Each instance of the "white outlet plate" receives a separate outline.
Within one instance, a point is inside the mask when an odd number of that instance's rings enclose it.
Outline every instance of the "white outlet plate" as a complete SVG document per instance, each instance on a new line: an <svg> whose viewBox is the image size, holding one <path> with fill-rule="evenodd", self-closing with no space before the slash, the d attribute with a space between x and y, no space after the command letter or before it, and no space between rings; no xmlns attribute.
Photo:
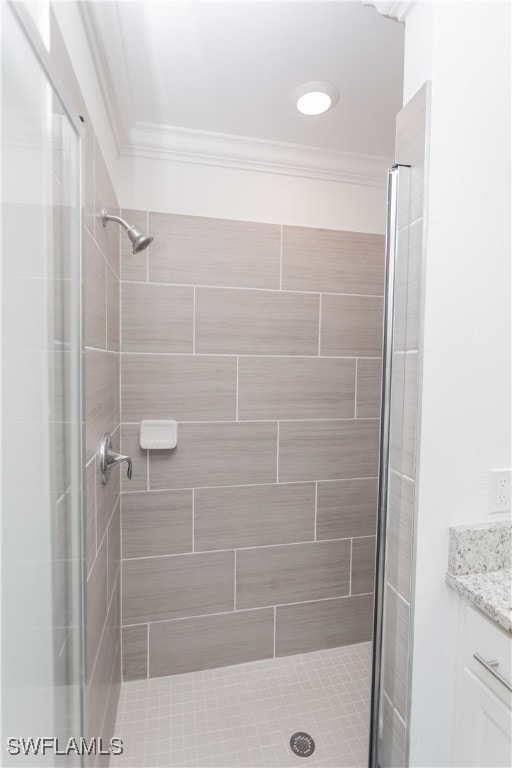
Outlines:
<svg viewBox="0 0 512 768"><path fill-rule="evenodd" d="M489 501L489 512L511 512L511 489L512 483L511 470L490 470Z"/></svg>

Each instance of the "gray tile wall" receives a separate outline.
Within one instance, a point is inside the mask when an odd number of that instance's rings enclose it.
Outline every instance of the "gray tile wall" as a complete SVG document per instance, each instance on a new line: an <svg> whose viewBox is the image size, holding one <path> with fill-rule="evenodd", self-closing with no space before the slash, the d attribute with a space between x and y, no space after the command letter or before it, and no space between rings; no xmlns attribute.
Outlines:
<svg viewBox="0 0 512 768"><path fill-rule="evenodd" d="M113 435L113 450L120 451L120 324L119 227L112 225L106 231L93 213L104 207L116 214L119 209L106 167L89 118L85 115L84 167L85 185L85 204L83 216L83 358L84 375L83 390L85 447L85 522L84 526L85 630L85 730L88 737L101 736L108 741L113 736L121 680L120 603L120 472L113 471L109 485L102 485L98 467L98 451L102 431L108 431ZM98 766L104 758L98 757Z"/></svg>
<svg viewBox="0 0 512 768"><path fill-rule="evenodd" d="M103 205L112 213L118 213L118 202L84 100L56 20L51 14L51 50L64 85L69 102L84 121L82 147L82 334L83 386L83 426L85 439L83 547L84 556L85 647L84 734L85 738L102 737L106 744L113 735L121 681L121 656L120 493L119 474L114 471L109 486L102 485L98 469L98 452L101 433L108 430L112 433L114 450L120 450L120 230L115 224L103 229L97 215ZM87 765L105 765L105 757L87 758Z"/></svg>
<svg viewBox="0 0 512 768"><path fill-rule="evenodd" d="M126 218L148 229L155 239L148 251L135 257L121 245L121 447L134 461L132 482L122 479L122 636L124 680L172 674L364 641L371 638L376 510L384 258L384 241L382 236L125 210ZM179 444L174 451L146 452L138 444L140 419L177 419Z"/></svg>
<svg viewBox="0 0 512 768"><path fill-rule="evenodd" d="M410 673L409 666L412 650L412 639L410 619L413 597L413 568L415 509L417 404L419 397L418 359L421 352L420 323L424 248L425 168L428 161L428 135L430 86L427 82L397 116L396 162L412 167L402 175L399 196L394 321L393 369L391 387L390 468L386 545L381 714L384 725L380 735L380 754L383 767L408 764L408 740Z"/></svg>

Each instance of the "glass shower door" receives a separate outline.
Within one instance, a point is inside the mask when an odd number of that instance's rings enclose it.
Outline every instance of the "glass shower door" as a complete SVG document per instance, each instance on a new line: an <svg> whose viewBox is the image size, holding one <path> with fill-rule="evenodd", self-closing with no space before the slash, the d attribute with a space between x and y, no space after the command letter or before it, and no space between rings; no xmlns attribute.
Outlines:
<svg viewBox="0 0 512 768"><path fill-rule="evenodd" d="M82 732L81 503L80 342L80 133L55 91L48 56L30 18L21 20L10 4L2 3L1 48L2 52L1 221L1 576L2 668L1 691L2 765L80 765L81 759L72 747L69 756L55 756L55 749L66 751L69 738L79 739Z"/></svg>

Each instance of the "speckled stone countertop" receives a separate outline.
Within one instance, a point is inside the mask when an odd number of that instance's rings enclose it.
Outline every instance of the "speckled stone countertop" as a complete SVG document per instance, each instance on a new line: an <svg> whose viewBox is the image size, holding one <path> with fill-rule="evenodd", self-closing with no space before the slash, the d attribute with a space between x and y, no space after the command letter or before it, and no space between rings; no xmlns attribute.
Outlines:
<svg viewBox="0 0 512 768"><path fill-rule="evenodd" d="M512 633L512 577L511 568L512 522L507 522L454 526L450 528L449 560L446 581L472 603L507 631Z"/></svg>

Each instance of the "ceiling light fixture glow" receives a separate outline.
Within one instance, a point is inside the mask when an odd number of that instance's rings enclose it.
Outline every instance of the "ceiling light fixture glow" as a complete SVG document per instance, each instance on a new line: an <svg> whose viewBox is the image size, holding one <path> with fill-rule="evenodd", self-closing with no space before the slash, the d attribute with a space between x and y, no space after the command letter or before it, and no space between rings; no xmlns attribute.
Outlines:
<svg viewBox="0 0 512 768"><path fill-rule="evenodd" d="M318 81L314 81L303 84L293 91L292 97L292 101L295 108L304 115L311 116L315 116L324 113L336 105L339 99L339 91L333 84L326 82Z"/></svg>

